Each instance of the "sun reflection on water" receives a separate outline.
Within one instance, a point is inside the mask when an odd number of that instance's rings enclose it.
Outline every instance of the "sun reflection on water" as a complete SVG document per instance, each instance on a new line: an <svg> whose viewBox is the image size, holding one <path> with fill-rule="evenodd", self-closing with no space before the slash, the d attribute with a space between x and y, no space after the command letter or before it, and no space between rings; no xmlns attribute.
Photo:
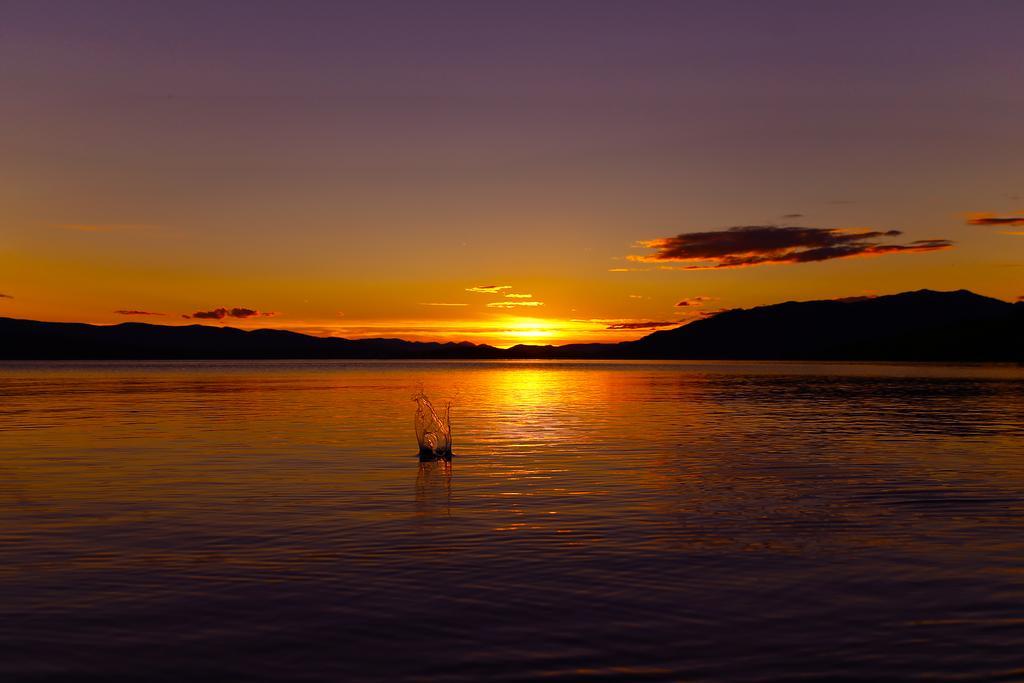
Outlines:
<svg viewBox="0 0 1024 683"><path fill-rule="evenodd" d="M854 663L890 652L906 674L954 669L981 680L1024 668L1014 608L1024 601L1020 538L1024 537L1024 466L1018 450L1024 435L1024 370L1007 368L521 362L517 363L210 363L58 366L0 371L0 547L0 612L32 617L0 619L0 638L10 653L47 651L63 662L92 662L97 673L112 673L105 662L134 667L160 663L168 642L197 661L214 650L233 681L260 678L267 661L259 652L283 652L324 665L325 680L344 680L354 670L404 676L395 648L446 680L486 675L515 661L535 679L556 661L570 670L610 658L607 643L630 637L629 652L672 679L729 679L736 648L770 678L829 677L828 662L814 663L803 644L821 639L844 644ZM409 395L419 385L453 395L454 458L420 462L416 455ZM453 654L411 623L454 642L474 644ZM998 666L962 658L960 651L998 654ZM906 643L906 623L935 635ZM234 656L221 635L252 646ZM188 631L196 621L217 625L216 633ZM0 673L20 666L10 657L0 659Z"/></svg>

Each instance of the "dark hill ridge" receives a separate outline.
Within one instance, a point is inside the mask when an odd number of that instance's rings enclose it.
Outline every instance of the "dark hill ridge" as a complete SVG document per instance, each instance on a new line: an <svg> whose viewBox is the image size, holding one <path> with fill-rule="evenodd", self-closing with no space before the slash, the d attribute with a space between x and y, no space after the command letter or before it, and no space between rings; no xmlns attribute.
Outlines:
<svg viewBox="0 0 1024 683"><path fill-rule="evenodd" d="M436 359L546 358L551 359L776 359L1024 362L1024 303L1012 304L963 290L948 292L924 290L881 297L787 303L727 311L674 329L655 332L636 341L608 344L572 344L558 347L520 345L507 349L468 343L411 342L398 339L349 339L315 337L288 331L264 329L251 331L203 325L169 326L136 323L102 326L74 323L56 323L0 318L0 359Z"/></svg>
<svg viewBox="0 0 1024 683"><path fill-rule="evenodd" d="M962 290L947 292L923 290L867 299L790 302L744 310L733 310L671 330L656 332L630 344L637 356L675 358L924 360L1022 360L1024 307Z"/></svg>
<svg viewBox="0 0 1024 683"><path fill-rule="evenodd" d="M353 340L312 336L284 330L265 329L246 331L235 328L206 325L166 326L143 323L125 323L109 326L100 326L77 323L56 323L0 318L0 359L279 359L294 358L317 359L346 358L467 358L493 357L500 349L463 343L410 342L398 339L369 339Z"/></svg>

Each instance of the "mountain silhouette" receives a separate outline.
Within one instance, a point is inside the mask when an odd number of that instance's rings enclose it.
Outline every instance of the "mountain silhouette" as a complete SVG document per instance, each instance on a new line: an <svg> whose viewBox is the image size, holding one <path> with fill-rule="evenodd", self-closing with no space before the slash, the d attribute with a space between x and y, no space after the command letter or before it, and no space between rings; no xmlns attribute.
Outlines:
<svg viewBox="0 0 1024 683"><path fill-rule="evenodd" d="M1024 307L962 290L947 292L923 290L873 298L782 303L745 310L732 310L671 330L656 332L630 344L637 356L675 358L911 360L1022 360L1023 337Z"/></svg>
<svg viewBox="0 0 1024 683"><path fill-rule="evenodd" d="M411 342L398 339L348 339L316 337L283 330L241 330L236 328L204 325L168 326L132 322L107 326L0 318L0 359L499 359L503 358L574 359L696 359L962 361L1024 362L1024 303L1013 304L962 290L947 292L921 290L871 298L794 302L725 311L673 329L658 331L635 341L554 346L519 345L506 349L468 343Z"/></svg>

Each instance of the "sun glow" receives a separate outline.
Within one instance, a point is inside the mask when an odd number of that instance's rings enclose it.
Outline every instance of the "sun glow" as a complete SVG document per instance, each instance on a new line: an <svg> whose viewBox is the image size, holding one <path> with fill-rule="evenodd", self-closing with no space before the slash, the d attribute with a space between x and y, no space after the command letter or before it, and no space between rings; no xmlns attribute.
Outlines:
<svg viewBox="0 0 1024 683"><path fill-rule="evenodd" d="M558 335L559 331L551 326L548 321L532 319L523 319L514 322L504 333L518 339L533 341L545 340L554 338Z"/></svg>
<svg viewBox="0 0 1024 683"><path fill-rule="evenodd" d="M505 348L519 344L561 344L585 341L618 341L640 337L647 331L628 331L608 330L604 321L574 320L512 316L496 316L491 318L458 320L416 319L388 320L309 320L289 321L279 320L271 324L265 319L257 321L232 321L231 326L252 329L260 327L286 328L300 333L356 339L363 338L400 338L412 341L465 341Z"/></svg>

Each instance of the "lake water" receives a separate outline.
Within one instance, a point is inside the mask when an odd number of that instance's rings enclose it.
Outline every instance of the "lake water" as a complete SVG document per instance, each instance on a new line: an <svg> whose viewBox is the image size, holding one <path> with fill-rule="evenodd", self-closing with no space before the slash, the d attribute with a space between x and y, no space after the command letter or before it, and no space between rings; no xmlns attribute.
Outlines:
<svg viewBox="0 0 1024 683"><path fill-rule="evenodd" d="M1024 368L855 364L533 362L170 362L0 364L0 680L191 681L397 681L905 679L1024 680ZM454 461L422 463L417 459L411 396L421 387L435 399L453 398Z"/></svg>

